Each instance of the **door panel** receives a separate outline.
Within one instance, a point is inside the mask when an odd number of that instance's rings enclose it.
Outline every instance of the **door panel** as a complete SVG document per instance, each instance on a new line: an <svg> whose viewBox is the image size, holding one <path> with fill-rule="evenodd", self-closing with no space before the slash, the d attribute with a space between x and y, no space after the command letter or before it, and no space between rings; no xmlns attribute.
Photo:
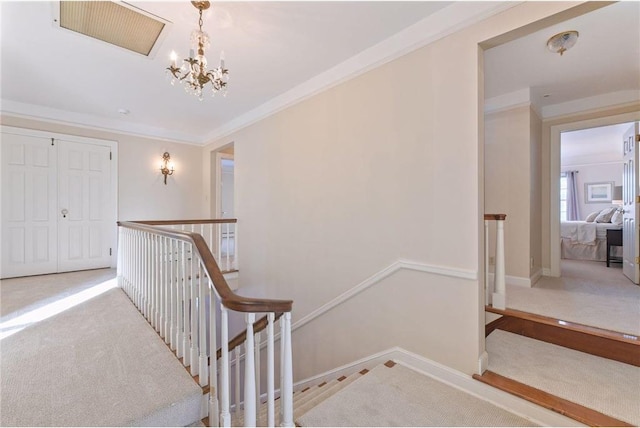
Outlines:
<svg viewBox="0 0 640 428"><path fill-rule="evenodd" d="M56 172L57 166L56 151L50 139L23 135L3 133L0 151L0 161L2 188L1 235L1 249L0 278L52 273L57 271L56 243L57 239L56 194Z"/></svg>
<svg viewBox="0 0 640 428"><path fill-rule="evenodd" d="M636 199L640 194L638 183L638 149L635 136L639 134L638 124L636 121L627 131L624 135L623 144L624 165L623 174L623 272L630 280L637 284L640 282L640 270L637 262L637 258L640 254L640 240L638 237L638 212Z"/></svg>
<svg viewBox="0 0 640 428"><path fill-rule="evenodd" d="M59 271L65 271L108 267L111 262L110 248L111 248L109 229L115 227L108 204L108 199L111 183L110 150L108 146L61 141L57 141L58 145L59 179L58 194L59 222Z"/></svg>

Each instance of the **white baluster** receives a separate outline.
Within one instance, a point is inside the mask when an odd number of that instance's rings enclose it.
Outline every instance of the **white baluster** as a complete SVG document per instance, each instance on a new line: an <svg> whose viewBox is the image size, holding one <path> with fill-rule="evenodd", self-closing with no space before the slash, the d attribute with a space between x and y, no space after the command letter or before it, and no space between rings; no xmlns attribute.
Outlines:
<svg viewBox="0 0 640 428"><path fill-rule="evenodd" d="M198 286L199 292L198 306L199 320L199 346L200 350L199 367L199 381L201 386L206 386L208 381L208 375L207 346L206 342L207 338L206 308L205 301L206 291L205 286L206 282L204 276L204 270L201 264L201 261L198 262L199 270Z"/></svg>
<svg viewBox="0 0 640 428"><path fill-rule="evenodd" d="M169 287L170 319L170 349L175 352L176 348L177 326L176 320L177 309L176 288L177 288L176 281L176 274L175 270L176 264L176 254L175 250L176 246L176 242L174 239L170 239L169 244L169 252L170 256L169 263L169 279L168 283Z"/></svg>
<svg viewBox="0 0 640 428"><path fill-rule="evenodd" d="M281 357L283 360L283 382L281 386L281 398L283 410L283 418L281 424L284 427L294 427L293 416L293 372L292 357L291 334L291 313L288 312L283 314L282 318L284 326L284 335L281 339L284 343L284 353Z"/></svg>
<svg viewBox="0 0 640 428"><path fill-rule="evenodd" d="M231 423L231 416L229 410L229 401L230 397L229 388L229 371L228 330L228 311L221 303L221 370L220 401L221 405L220 414L220 425L224 427L230 427Z"/></svg>
<svg viewBox="0 0 640 428"><path fill-rule="evenodd" d="M183 363L186 367L191 365L190 324L190 314L191 310L190 303L190 285L192 250L192 246L189 242L186 246L187 253L183 262L184 266L183 273L183 294L182 298L183 302L183 324L184 328L183 345L183 350L184 354Z"/></svg>
<svg viewBox="0 0 640 428"><path fill-rule="evenodd" d="M268 320L267 331L267 426L271 427L275 426L275 399L274 395L275 389L274 341L274 327L275 313L267 313Z"/></svg>
<svg viewBox="0 0 640 428"><path fill-rule="evenodd" d="M235 365L234 369L235 373L235 406L234 411L239 414L241 407L241 393L240 395L241 389L241 378L240 376L241 372L240 368L241 354L241 345L237 345L234 351L235 357Z"/></svg>
<svg viewBox="0 0 640 428"><path fill-rule="evenodd" d="M261 402L261 362L260 358L261 338L261 333L259 332L255 334L255 344L254 348L255 356L254 360L255 362L255 380L256 388L255 386L256 396L256 405L259 410Z"/></svg>
<svg viewBox="0 0 640 428"><path fill-rule="evenodd" d="M176 281L176 297L177 307L176 322L177 320L176 354L178 358L184 357L184 314L183 316L184 305L183 296L184 280L185 246L185 242L181 240L178 244L177 254L179 255L176 265L177 276Z"/></svg>
<svg viewBox="0 0 640 428"><path fill-rule="evenodd" d="M162 323L161 318L161 283L160 274L161 270L160 241L160 237L155 235L154 240L154 256L155 260L154 267L154 282L153 286L154 290L155 312L155 319L154 326L157 332L160 332L161 327Z"/></svg>
<svg viewBox="0 0 640 428"><path fill-rule="evenodd" d="M210 310L209 321L209 359L210 363L209 370L209 383L210 387L209 400L209 422L210 426L219 426L219 404L218 397L219 391L217 375L217 351L216 328L216 302L213 284L209 278L209 306Z"/></svg>
<svg viewBox="0 0 640 428"><path fill-rule="evenodd" d="M284 316L281 316L280 321L280 399L279 418L281 427L284 420L284 404L283 400L284 384L284 372L285 370L284 365L285 343L285 338L286 336L285 331L285 327Z"/></svg>
<svg viewBox="0 0 640 428"><path fill-rule="evenodd" d="M197 290L197 272L199 268L199 262L196 258L196 251L195 246L192 246L191 258L190 281L190 305L191 337L190 366L190 372L193 376L198 375L199 364L198 360L199 356L198 347L198 323Z"/></svg>
<svg viewBox="0 0 640 428"><path fill-rule="evenodd" d="M159 279L158 287L160 298L160 327L159 332L160 336L164 338L166 330L165 329L166 324L165 320L166 314L165 310L166 306L165 305L166 295L164 291L165 289L165 277L164 272L166 267L165 250L165 246L164 244L165 238L159 235L159 258L160 262Z"/></svg>
<svg viewBox="0 0 640 428"><path fill-rule="evenodd" d="M495 291L493 294L493 307L500 309L506 309L506 296L505 273L504 235L504 220L496 220L496 227L497 231L496 236L496 249L495 272Z"/></svg>
<svg viewBox="0 0 640 428"><path fill-rule="evenodd" d="M244 389L244 420L245 426L256 426L256 371L254 342L253 325L255 321L255 313L246 313L246 325L247 323L245 346L245 366Z"/></svg>
<svg viewBox="0 0 640 428"><path fill-rule="evenodd" d="M485 291L485 305L491 305L492 289L489 279L489 256L490 258L489 251L489 221L485 219L484 221L485 241L485 285L484 283Z"/></svg>
<svg viewBox="0 0 640 428"><path fill-rule="evenodd" d="M233 269L238 269L238 234L237 236L238 230L237 223L233 223L233 250L234 248L233 255L233 261L232 265Z"/></svg>

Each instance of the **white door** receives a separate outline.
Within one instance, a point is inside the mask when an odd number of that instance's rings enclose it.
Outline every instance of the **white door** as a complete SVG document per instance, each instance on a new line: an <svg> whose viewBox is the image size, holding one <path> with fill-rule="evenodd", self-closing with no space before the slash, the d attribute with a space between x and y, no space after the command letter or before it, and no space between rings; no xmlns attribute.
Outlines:
<svg viewBox="0 0 640 428"><path fill-rule="evenodd" d="M111 157L112 141L101 144L101 140L81 139L74 142L53 138L47 133L39 131L29 131L16 128L3 128L0 153L0 278L4 278L108 267L113 265L116 234L116 193L113 186L115 178Z"/></svg>
<svg viewBox="0 0 640 428"><path fill-rule="evenodd" d="M217 187L216 191L217 199L217 218L234 218L234 174L235 170L234 155L225 153L217 153ZM235 253L235 228L229 224L223 224L221 227L221 235L218 246L220 246L219 251L220 257L226 257Z"/></svg>
<svg viewBox="0 0 640 428"><path fill-rule="evenodd" d="M640 274L639 265L637 261L640 254L640 240L638 236L638 219L637 198L640 197L640 190L638 187L638 159L637 136L640 135L638 122L635 122L624 135L623 148L624 159L623 182L623 272L630 280L637 284L640 282Z"/></svg>
<svg viewBox="0 0 640 428"><path fill-rule="evenodd" d="M56 149L50 138L45 138L12 134L2 134L0 156L2 191L1 255L0 278L51 273L57 271L57 231L56 178L57 162Z"/></svg>
<svg viewBox="0 0 640 428"><path fill-rule="evenodd" d="M108 208L111 185L110 148L107 146L56 140L58 147L58 235L59 239L58 268L59 272L109 267L111 259L111 231L116 225Z"/></svg>

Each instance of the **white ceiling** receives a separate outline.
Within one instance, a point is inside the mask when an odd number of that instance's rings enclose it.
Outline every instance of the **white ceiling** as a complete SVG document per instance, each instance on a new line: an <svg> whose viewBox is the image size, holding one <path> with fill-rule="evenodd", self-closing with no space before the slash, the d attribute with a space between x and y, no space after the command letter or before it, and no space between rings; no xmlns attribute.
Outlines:
<svg viewBox="0 0 640 428"><path fill-rule="evenodd" d="M197 144L204 144L255 117L296 101L295 93L309 94L398 56L479 17L512 7L518 2L341 2L215 2L204 16L204 29L211 35L212 45L207 53L210 63L217 63L219 52L224 49L230 74L229 92L226 98L206 98L202 102L167 83L164 70L172 49L183 55L187 54L190 33L197 23L197 10L187 2L135 2L129 3L173 23L152 59L56 27L53 23L55 2L0 1L1 76L0 81L2 113L42 118ZM610 92L640 91L640 42L638 37L640 3L633 1L611 5L571 21L489 50L486 54L486 96L490 98L531 87L535 102L543 106ZM581 32L576 46L562 57L547 52L545 44L548 37L569 27ZM117 113L122 107L131 111L127 116Z"/></svg>
<svg viewBox="0 0 640 428"><path fill-rule="evenodd" d="M561 133L561 165L572 165L578 162L593 162L594 159L598 162L622 162L623 158L623 139L625 132L633 125L629 123L598 127L575 131L565 132Z"/></svg>

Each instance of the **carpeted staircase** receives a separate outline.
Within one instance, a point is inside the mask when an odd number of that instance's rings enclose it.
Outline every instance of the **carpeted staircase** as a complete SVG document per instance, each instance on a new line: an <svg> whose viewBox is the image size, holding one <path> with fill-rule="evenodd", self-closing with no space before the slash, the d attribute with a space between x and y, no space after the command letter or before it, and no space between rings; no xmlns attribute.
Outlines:
<svg viewBox="0 0 640 428"><path fill-rule="evenodd" d="M297 426L538 426L532 421L514 414L482 399L413 370L403 365L389 361L370 370L364 369L359 372L311 387L294 393L294 420ZM266 426L266 403L260 407L257 426ZM232 426L243 426L242 410L232 418Z"/></svg>

